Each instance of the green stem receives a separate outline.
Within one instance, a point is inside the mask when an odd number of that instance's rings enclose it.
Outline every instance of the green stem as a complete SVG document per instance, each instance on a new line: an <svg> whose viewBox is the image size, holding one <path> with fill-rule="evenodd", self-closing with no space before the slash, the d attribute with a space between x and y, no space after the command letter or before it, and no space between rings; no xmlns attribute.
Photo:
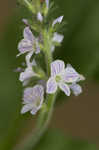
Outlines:
<svg viewBox="0 0 99 150"><path fill-rule="evenodd" d="M26 6L30 6L30 2L29 4L28 0L24 0L24 2L28 5Z"/></svg>
<svg viewBox="0 0 99 150"><path fill-rule="evenodd" d="M50 52L50 51L47 50L45 53L45 59L46 63L47 67L46 65L47 71L47 75L50 76L50 65L52 61L53 60L52 55Z"/></svg>
<svg viewBox="0 0 99 150"><path fill-rule="evenodd" d="M41 110L41 113L38 119L40 119L37 125L37 127L34 133L34 130L29 137L24 140L22 144L21 144L16 148L13 150L32 150L36 145L38 143L42 136L45 132L47 128L51 118L53 111L53 109L56 97L56 94L52 95L48 95L47 98L47 108L45 112L44 110L43 114Z"/></svg>
<svg viewBox="0 0 99 150"><path fill-rule="evenodd" d="M30 11L33 13L34 13L32 5L29 1L28 3L28 0L19 0L17 1L21 4L24 4L29 10Z"/></svg>
<svg viewBox="0 0 99 150"><path fill-rule="evenodd" d="M32 13L34 13L33 9L32 4L27 1L29 0L24 0L24 1L28 8Z"/></svg>
<svg viewBox="0 0 99 150"><path fill-rule="evenodd" d="M51 42L50 33L49 32L45 30L43 33L44 45L44 51L46 64L47 66L46 65L47 71L48 78L50 75L50 65L53 60L51 49L52 43Z"/></svg>

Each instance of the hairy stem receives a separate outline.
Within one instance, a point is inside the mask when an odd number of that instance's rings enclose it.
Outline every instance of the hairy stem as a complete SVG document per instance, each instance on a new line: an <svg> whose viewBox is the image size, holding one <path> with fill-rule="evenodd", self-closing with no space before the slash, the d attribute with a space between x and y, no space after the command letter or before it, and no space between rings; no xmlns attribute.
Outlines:
<svg viewBox="0 0 99 150"><path fill-rule="evenodd" d="M46 64L47 68L46 66L47 70L47 75L50 76L50 65L53 59L52 56L52 54L47 50L45 54L45 58Z"/></svg>
<svg viewBox="0 0 99 150"><path fill-rule="evenodd" d="M50 33L49 35L48 31L45 30L43 33L44 45L45 61L46 63L47 72L48 78L50 75L50 65L53 60L51 49L51 44Z"/></svg>
<svg viewBox="0 0 99 150"><path fill-rule="evenodd" d="M34 13L32 5L28 0L18 0L19 3L26 6L30 12Z"/></svg>

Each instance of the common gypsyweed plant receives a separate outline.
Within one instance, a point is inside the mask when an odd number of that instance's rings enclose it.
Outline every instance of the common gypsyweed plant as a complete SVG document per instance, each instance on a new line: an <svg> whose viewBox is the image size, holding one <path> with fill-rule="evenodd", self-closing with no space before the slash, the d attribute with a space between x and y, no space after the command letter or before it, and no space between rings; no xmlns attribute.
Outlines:
<svg viewBox="0 0 99 150"><path fill-rule="evenodd" d="M64 61L60 60L54 60L53 57L53 52L55 51L55 47L60 46L64 38L63 34L58 33L63 20L63 16L61 16L53 20L53 19L48 20L48 17L50 13L53 3L49 3L49 0L19 0L19 3L24 5L27 7L31 14L31 19L23 19L23 21L26 27L24 28L23 35L23 39L19 42L18 47L19 53L17 56L25 55L25 61L26 67L20 74L19 80L21 81L25 89L24 88L23 99L23 106L21 112L23 114L30 111L31 114L34 115L39 111L39 114L35 132L32 136L31 134L30 142L28 138L25 143L23 147L28 148L33 148L40 138L46 129L50 120L53 111L53 107L56 99L57 94L60 90L64 92L66 96L70 96L71 92L73 92L76 96L80 94L82 92L82 88L81 87L78 83L79 81L84 80L84 77L80 74L69 64L65 65ZM45 60L45 64L44 67L41 67L40 63ZM39 55L41 54L43 58L39 60ZM22 150L22 146L21 149Z"/></svg>

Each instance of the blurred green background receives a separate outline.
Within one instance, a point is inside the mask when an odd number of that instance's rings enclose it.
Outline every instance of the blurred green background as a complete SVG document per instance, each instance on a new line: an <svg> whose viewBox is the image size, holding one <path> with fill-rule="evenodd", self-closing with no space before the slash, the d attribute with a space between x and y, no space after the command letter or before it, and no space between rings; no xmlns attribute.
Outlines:
<svg viewBox="0 0 99 150"><path fill-rule="evenodd" d="M59 13L56 9L56 15L64 14L64 19L67 23L63 31L64 31L65 38L61 48L56 49L55 58L63 59L66 63L70 63L76 68L78 72L83 73L87 80L83 84L83 92L80 96L76 97L72 96L68 99L63 97L59 98L58 103L55 109L51 123L48 131L34 150L94 150L98 149L99 145L99 0L54 0L57 6L59 6ZM28 14L26 10L20 8L16 5L16 1L10 0L1 1L0 10L0 52L1 50L0 59L0 150L13 150L19 142L25 138L27 134L31 132L32 128L34 128L36 116L35 117L28 114L24 115L20 115L22 91L22 86L18 79L18 74L12 71L19 66L24 59L21 57L16 59L16 54L18 53L17 46L18 42L22 37L23 24L21 23L22 18L27 18Z"/></svg>

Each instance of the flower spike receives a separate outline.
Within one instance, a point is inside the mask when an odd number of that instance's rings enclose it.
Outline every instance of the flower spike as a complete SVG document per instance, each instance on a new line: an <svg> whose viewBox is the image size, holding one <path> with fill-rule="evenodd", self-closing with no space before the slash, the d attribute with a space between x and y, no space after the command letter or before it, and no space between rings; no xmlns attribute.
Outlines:
<svg viewBox="0 0 99 150"><path fill-rule="evenodd" d="M23 54L25 55L25 60L23 68L17 68L17 70L20 74L19 79L26 88L24 89L23 98L23 106L21 110L21 114L26 114L24 113L29 112L33 115L37 114L37 112L41 109L39 113L37 124L36 132L34 132L29 136L32 136L26 139L24 144L20 145L18 149L25 149L30 148L35 149L36 144L37 144L46 130L48 126L49 122L51 118L55 102L57 95L57 93L61 91L65 93L66 96L70 96L71 92L76 96L77 96L82 93L82 87L77 83L86 79L85 78L85 77L77 72L70 64L65 65L64 61L60 60L53 60L53 53L55 49L56 46L60 46L64 38L64 35L60 34L60 30L58 34L58 30L59 30L64 17L62 16L59 17L54 20L51 19L51 7L54 11L53 6L53 1L50 5L50 0L22 0L22 4L25 5L30 12L28 17L29 18L21 20L24 22L25 27L23 33L23 39L19 42L18 46L19 54L16 56L19 56ZM21 5L21 0L19 0L19 1Z"/></svg>

